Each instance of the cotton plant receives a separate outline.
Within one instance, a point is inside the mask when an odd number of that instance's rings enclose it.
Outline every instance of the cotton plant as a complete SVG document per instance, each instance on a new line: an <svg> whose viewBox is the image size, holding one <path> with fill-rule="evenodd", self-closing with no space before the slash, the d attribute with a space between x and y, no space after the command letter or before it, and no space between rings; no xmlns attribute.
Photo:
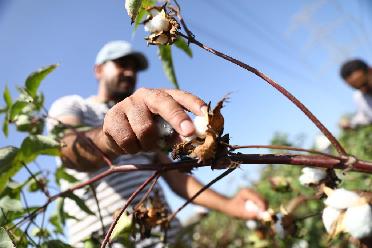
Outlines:
<svg viewBox="0 0 372 248"><path fill-rule="evenodd" d="M333 236L341 232L349 233L353 237L359 239L365 238L372 234L372 209L370 204L366 198L361 196L354 192L341 188L333 190L326 187L324 191L328 197L324 202L326 207L323 211L322 217L323 223L328 233Z"/></svg>

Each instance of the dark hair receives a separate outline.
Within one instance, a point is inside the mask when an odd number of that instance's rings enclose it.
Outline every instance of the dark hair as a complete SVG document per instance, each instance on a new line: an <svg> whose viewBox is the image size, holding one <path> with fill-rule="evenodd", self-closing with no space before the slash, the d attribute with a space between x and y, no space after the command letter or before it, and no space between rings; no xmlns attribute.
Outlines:
<svg viewBox="0 0 372 248"><path fill-rule="evenodd" d="M367 63L362 60L358 59L353 59L355 60L350 60L345 62L342 66L340 70L340 74L343 79L346 80L354 71L358 70L362 70L366 72L368 71L368 67Z"/></svg>

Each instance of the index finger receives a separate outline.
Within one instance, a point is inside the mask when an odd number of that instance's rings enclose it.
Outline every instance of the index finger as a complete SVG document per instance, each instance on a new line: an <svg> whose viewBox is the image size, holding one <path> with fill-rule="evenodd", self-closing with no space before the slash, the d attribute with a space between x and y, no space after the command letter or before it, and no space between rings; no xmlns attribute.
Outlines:
<svg viewBox="0 0 372 248"><path fill-rule="evenodd" d="M196 96L188 92L175 89L166 89L165 91L170 95L181 105L186 109L197 115L201 116L202 115L207 111L207 105L203 100Z"/></svg>

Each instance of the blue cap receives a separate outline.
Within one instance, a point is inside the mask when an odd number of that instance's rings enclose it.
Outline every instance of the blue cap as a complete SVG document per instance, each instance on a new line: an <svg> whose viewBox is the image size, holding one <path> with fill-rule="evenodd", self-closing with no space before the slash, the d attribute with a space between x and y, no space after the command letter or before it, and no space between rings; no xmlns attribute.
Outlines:
<svg viewBox="0 0 372 248"><path fill-rule="evenodd" d="M122 57L130 56L136 60L138 66L138 70L145 70L148 66L148 62L146 58L143 53L134 50L129 42L122 40L119 40L115 41L111 41L104 45L98 53L96 59L95 64L102 64L108 61L118 59Z"/></svg>

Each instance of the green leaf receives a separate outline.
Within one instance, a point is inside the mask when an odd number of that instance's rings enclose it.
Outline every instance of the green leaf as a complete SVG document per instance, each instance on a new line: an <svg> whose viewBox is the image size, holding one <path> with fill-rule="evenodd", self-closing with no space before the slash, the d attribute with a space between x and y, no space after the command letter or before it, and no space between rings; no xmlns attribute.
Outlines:
<svg viewBox="0 0 372 248"><path fill-rule="evenodd" d="M30 95L30 96L34 98L35 97L40 84L42 80L58 66L59 65L53 64L55 65L50 65L46 67L40 69L35 72L31 73L26 80L25 85L26 89Z"/></svg>
<svg viewBox="0 0 372 248"><path fill-rule="evenodd" d="M67 244L60 240L49 240L47 241L40 246L43 248L73 248L73 247Z"/></svg>
<svg viewBox="0 0 372 248"><path fill-rule="evenodd" d="M84 240L84 248L98 248L100 247L100 243L99 240L95 239L97 238L91 237L88 239Z"/></svg>
<svg viewBox="0 0 372 248"><path fill-rule="evenodd" d="M8 135L8 125L9 127L8 119L8 115L6 115L4 120L2 130L5 136L7 137Z"/></svg>
<svg viewBox="0 0 372 248"><path fill-rule="evenodd" d="M125 9L126 9L128 14L132 21L132 24L136 18L136 17L141 6L142 0L125 0Z"/></svg>
<svg viewBox="0 0 372 248"><path fill-rule="evenodd" d="M17 157L19 149L15 147L11 146L6 146L8 147L0 148L0 193L3 191L10 177L14 176L18 171L18 170L22 168L22 164L18 162Z"/></svg>
<svg viewBox="0 0 372 248"><path fill-rule="evenodd" d="M57 156L59 155L59 151L60 143L56 141L56 140L49 136L37 135L31 135L24 139L22 143L20 150L20 154L19 159L25 163L27 164L28 163L32 161L39 155L46 155Z"/></svg>
<svg viewBox="0 0 372 248"><path fill-rule="evenodd" d="M3 248L14 248L15 246L9 236L6 230L2 227L0 227L0 247Z"/></svg>
<svg viewBox="0 0 372 248"><path fill-rule="evenodd" d="M54 232L56 233L63 234L63 227L60 217L56 212L55 214L51 215L49 219L49 222L53 225L55 229Z"/></svg>
<svg viewBox="0 0 372 248"><path fill-rule="evenodd" d="M25 107L29 104L30 104L29 102L21 101L17 101L12 105L11 106L9 110L9 119L10 121L14 121L14 120L18 114L20 114L24 108Z"/></svg>
<svg viewBox="0 0 372 248"><path fill-rule="evenodd" d="M120 217L116 225L115 226L110 238L111 241L118 239L120 235L121 240L122 238L129 239L129 237L131 232L132 222L132 218L125 213L123 213Z"/></svg>
<svg viewBox="0 0 372 248"><path fill-rule="evenodd" d="M64 195L69 198L75 202L80 208L82 210L88 214L91 215L95 215L87 206L83 200L78 197L78 196L71 192L69 192Z"/></svg>
<svg viewBox="0 0 372 248"><path fill-rule="evenodd" d="M171 51L171 46L167 45L159 45L159 55L162 62L163 68L164 71L169 80L174 84L175 88L179 89L179 86L177 82L175 71L173 64L172 56Z"/></svg>
<svg viewBox="0 0 372 248"><path fill-rule="evenodd" d="M32 232L31 232L33 236L46 238L50 236L50 234L48 230L44 228L40 228L36 227L33 230L32 228Z"/></svg>
<svg viewBox="0 0 372 248"><path fill-rule="evenodd" d="M12 104L12 100L10 92L7 86L6 86L3 93L3 97L7 107L9 108Z"/></svg>
<svg viewBox="0 0 372 248"><path fill-rule="evenodd" d="M177 47L182 50L190 57L192 57L192 51L185 39L181 37L178 37L174 44Z"/></svg>
<svg viewBox="0 0 372 248"><path fill-rule="evenodd" d="M21 203L20 200L14 199L12 199L8 196L6 196L0 199L0 208L7 211L21 211L23 208Z"/></svg>
<svg viewBox="0 0 372 248"><path fill-rule="evenodd" d="M55 178L58 185L60 186L60 180L62 179L67 181L71 183L75 183L78 182L78 179L77 179L73 176L67 173L64 167L58 167L55 173Z"/></svg>

